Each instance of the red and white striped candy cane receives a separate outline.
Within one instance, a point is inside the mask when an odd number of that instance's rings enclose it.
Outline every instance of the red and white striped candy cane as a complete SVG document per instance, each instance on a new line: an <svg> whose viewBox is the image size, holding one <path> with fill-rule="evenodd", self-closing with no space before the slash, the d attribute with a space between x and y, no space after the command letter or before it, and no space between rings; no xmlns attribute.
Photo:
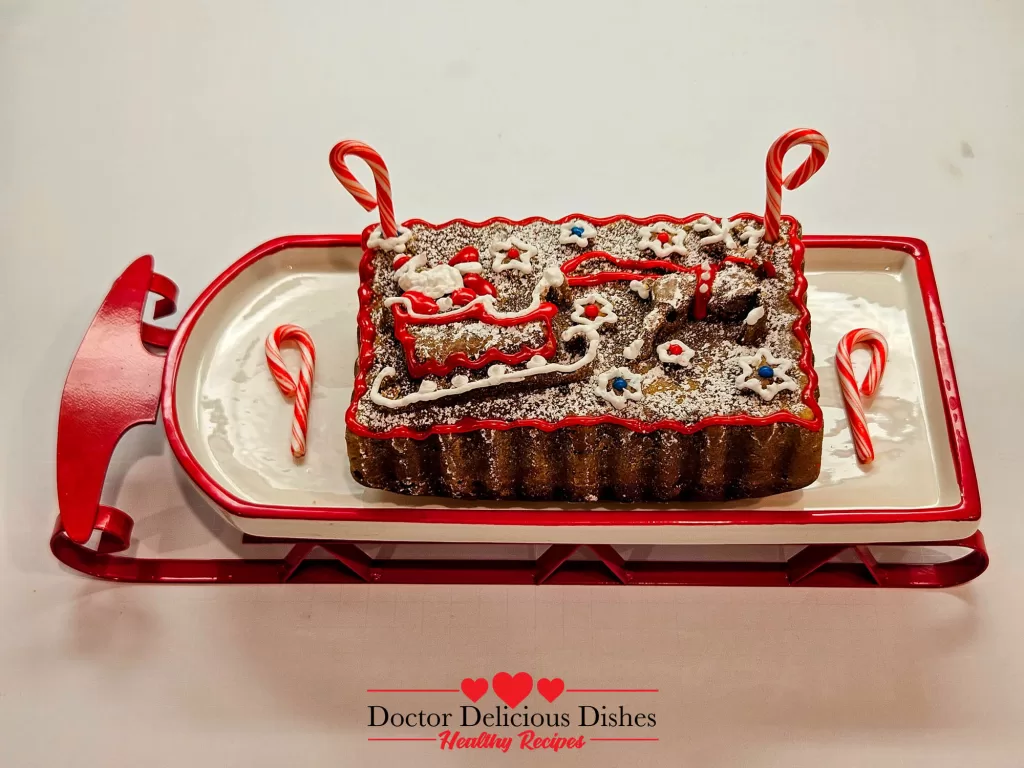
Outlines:
<svg viewBox="0 0 1024 768"><path fill-rule="evenodd" d="M278 387L286 397L294 397L295 401L291 435L291 451L294 457L299 458L305 455L310 398L315 361L315 349L312 339L304 329L296 325L286 324L278 327L267 337L265 346L268 365ZM286 368L279 346L286 341L293 341L300 348L301 362L297 380L293 378Z"/></svg>
<svg viewBox="0 0 1024 768"><path fill-rule="evenodd" d="M397 237L397 228L393 205L389 173L381 156L370 146L362 142L354 140L344 140L336 144L331 151L329 159L332 170L339 181L365 210L370 211L379 205L381 230L385 238ZM376 198L364 188L348 168L345 159L346 155L354 155L364 160L372 171L376 186Z"/></svg>
<svg viewBox="0 0 1024 768"><path fill-rule="evenodd" d="M792 130L779 137L770 147L766 161L767 185L767 196L764 220L765 228L764 240L772 244L779 239L782 187L792 190L798 188L814 175L823 165L828 155L829 147L825 137L814 129L805 128ZM783 180L783 160L786 153L792 148L802 144L810 144L810 155L800 166Z"/></svg>
<svg viewBox="0 0 1024 768"><path fill-rule="evenodd" d="M862 463L871 463L874 459L874 450L868 431L861 395L870 396L875 392L879 384L886 365L888 352L887 342L879 332L861 327L852 331L842 337L837 347L836 365L857 456ZM852 351L856 345L869 345L872 357L867 374L859 391L852 363Z"/></svg>

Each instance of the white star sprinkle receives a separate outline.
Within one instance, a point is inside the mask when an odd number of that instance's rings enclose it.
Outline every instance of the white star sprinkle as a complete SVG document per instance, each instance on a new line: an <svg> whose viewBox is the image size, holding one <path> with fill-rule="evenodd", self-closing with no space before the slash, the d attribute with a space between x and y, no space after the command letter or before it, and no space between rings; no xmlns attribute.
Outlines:
<svg viewBox="0 0 1024 768"><path fill-rule="evenodd" d="M754 355L738 357L729 362L740 365L743 371L734 378L738 388L749 390L757 394L765 401L771 401L779 391L799 391L798 385L787 373L792 365L792 361L774 357L769 349L760 347ZM760 366L769 366L772 370L772 377L762 377L759 372Z"/></svg>
<svg viewBox="0 0 1024 768"><path fill-rule="evenodd" d="M717 223L707 216L703 216L693 224L693 231L700 233L709 231L712 233L700 239L700 244L705 245L722 242L727 249L735 249L737 245L732 235L732 230L739 226L742 222L733 222L723 216L721 223Z"/></svg>

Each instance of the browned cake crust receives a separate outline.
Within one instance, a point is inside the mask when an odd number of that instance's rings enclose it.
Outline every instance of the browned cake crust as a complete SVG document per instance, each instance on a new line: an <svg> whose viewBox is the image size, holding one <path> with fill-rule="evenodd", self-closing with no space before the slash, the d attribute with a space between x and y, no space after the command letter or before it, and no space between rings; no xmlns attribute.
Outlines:
<svg viewBox="0 0 1024 768"><path fill-rule="evenodd" d="M666 429L643 435L616 425L567 427L549 433L529 427L502 431L486 429L462 434L434 435L422 440L407 438L377 439L346 433L353 477L361 484L398 493L485 499L660 501L684 500L705 501L758 497L802 488L815 480L820 470L822 433L792 424L779 423L766 426L746 427L711 426L689 435Z"/></svg>
<svg viewBox="0 0 1024 768"><path fill-rule="evenodd" d="M360 484L400 493L486 499L661 501L734 499L763 496L800 488L816 480L821 465L822 423L809 338L799 225L785 216L779 243L759 243L760 218L742 213L729 221L705 217L597 220L571 216L561 221L408 223L400 251L367 229L360 287L360 353L346 436L352 474ZM564 241L568 225L585 224L586 244ZM509 259L524 261L530 269L500 269Z"/></svg>

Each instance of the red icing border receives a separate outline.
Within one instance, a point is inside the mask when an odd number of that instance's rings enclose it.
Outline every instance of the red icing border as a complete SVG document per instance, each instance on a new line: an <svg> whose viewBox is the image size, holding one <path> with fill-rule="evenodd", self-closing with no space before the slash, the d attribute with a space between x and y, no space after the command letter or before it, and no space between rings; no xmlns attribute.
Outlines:
<svg viewBox="0 0 1024 768"><path fill-rule="evenodd" d="M373 347L376 333L370 309L373 298L374 253L366 248L367 238L376 225L370 225L363 230L360 240L364 253L359 265L360 285L358 292L360 306L357 318L360 342L359 363L351 402L346 412L345 423L356 435L381 439L403 438L424 439L432 435L463 433L485 429L507 430L513 428L530 427L549 432L566 427L617 424L637 433L648 433L664 429L691 434L709 426L757 426L778 423L792 423L814 431L822 430L823 422L821 409L813 395L817 382L808 330L809 313L804 300L807 284L803 271L804 247L799 238L789 236L792 253L791 266L794 272L794 287L789 296L800 313L792 328L802 350L797 366L808 380L800 399L811 410L812 418L805 420L786 410L766 416L736 415L707 417L692 424L671 420L648 422L618 417L611 414L596 416L570 416L555 422L533 419L513 420L464 418L453 424L438 424L421 431L404 426L377 433L356 420L358 402L368 390L366 376L375 359ZM482 228L497 223L519 226L540 222L555 225L578 219L585 220L598 227L618 221L626 221L642 226L664 221L679 225L691 222L707 214L697 213L684 218L655 216L639 219L627 216L596 218L575 214L552 220L538 216L516 221L498 216L478 223L456 218L438 225L412 218L404 223L405 227L421 226L437 231L456 223L473 228ZM748 213L737 213L728 219L752 219L763 224L763 217ZM783 216L792 230L799 225L792 216Z"/></svg>
<svg viewBox="0 0 1024 768"><path fill-rule="evenodd" d="M538 355L550 360L557 348L557 342L551 321L559 310L553 303L545 302L526 315L505 318L493 316L482 304L473 304L459 311L422 318L412 319L403 305L397 303L390 306L394 319L395 335L403 348L409 373L417 379L429 374L445 375L460 367L476 370L494 362L521 364ZM473 359L463 352L457 352L449 355L442 361L434 359L419 362L415 356L416 339L408 329L409 325L444 325L469 319L483 320L487 324L507 327L540 321L544 326L546 341L539 347L531 347L522 343L520 350L512 353L493 348L487 349L480 357Z"/></svg>

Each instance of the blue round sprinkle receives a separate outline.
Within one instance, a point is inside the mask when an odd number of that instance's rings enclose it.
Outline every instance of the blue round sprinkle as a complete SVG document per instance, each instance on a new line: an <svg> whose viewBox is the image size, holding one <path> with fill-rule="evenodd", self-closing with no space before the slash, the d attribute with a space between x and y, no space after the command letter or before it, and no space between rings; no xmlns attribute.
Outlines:
<svg viewBox="0 0 1024 768"><path fill-rule="evenodd" d="M620 392L624 390L628 387L628 383L625 379L621 377L616 377L612 382L612 386L616 391Z"/></svg>
<svg viewBox="0 0 1024 768"><path fill-rule="evenodd" d="M768 365L763 365L759 367L757 372L760 377L765 378L774 378L774 371L772 367Z"/></svg>
<svg viewBox="0 0 1024 768"><path fill-rule="evenodd" d="M579 226L574 226L569 230L572 234L578 237L582 237L584 233L584 229Z"/></svg>

